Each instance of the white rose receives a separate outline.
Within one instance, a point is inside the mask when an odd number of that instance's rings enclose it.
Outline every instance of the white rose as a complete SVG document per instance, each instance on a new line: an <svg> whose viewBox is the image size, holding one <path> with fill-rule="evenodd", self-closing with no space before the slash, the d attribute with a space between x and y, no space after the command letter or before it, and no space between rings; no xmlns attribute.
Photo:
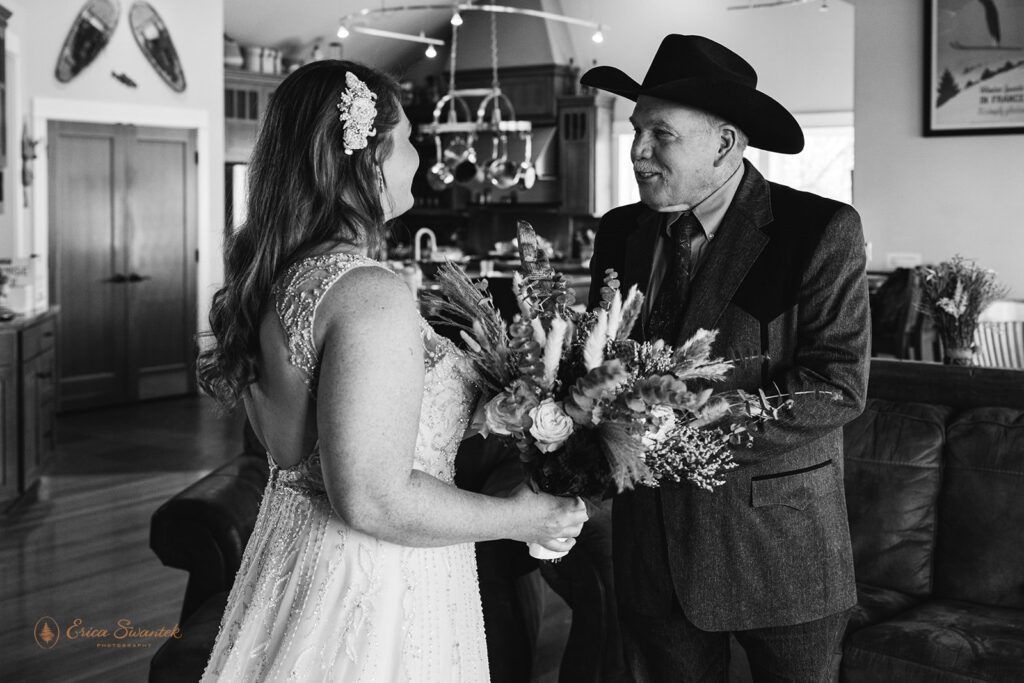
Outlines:
<svg viewBox="0 0 1024 683"><path fill-rule="evenodd" d="M539 450L546 453L553 451L560 447L572 433L574 426L574 422L565 412L561 404L548 397L528 412L532 422L529 432L537 441L536 445Z"/></svg>
<svg viewBox="0 0 1024 683"><path fill-rule="evenodd" d="M649 413L651 423L647 432L643 435L642 440L645 447L650 447L664 440L668 434L676 425L676 418L675 411L667 405L663 404L658 404L650 408Z"/></svg>

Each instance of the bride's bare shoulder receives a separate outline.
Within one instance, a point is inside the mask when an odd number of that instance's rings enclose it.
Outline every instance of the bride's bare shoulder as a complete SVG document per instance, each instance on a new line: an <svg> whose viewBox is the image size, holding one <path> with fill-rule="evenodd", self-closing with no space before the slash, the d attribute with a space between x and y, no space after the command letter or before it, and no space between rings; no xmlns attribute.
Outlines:
<svg viewBox="0 0 1024 683"><path fill-rule="evenodd" d="M317 326L326 331L332 329L346 329L356 326L363 328L368 325L383 330L394 328L396 332L400 329L418 329L419 319L413 294L404 280L387 268L375 266L355 267L343 276L325 295L317 316Z"/></svg>

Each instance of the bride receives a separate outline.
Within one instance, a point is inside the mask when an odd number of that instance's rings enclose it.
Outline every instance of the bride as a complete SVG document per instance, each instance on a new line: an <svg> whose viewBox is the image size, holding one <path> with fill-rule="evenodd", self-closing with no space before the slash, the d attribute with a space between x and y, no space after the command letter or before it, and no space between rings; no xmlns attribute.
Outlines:
<svg viewBox="0 0 1024 683"><path fill-rule="evenodd" d="M320 61L300 68L279 86L267 109L251 163L248 222L227 240L225 286L215 294L210 321L214 342L199 355L200 386L229 406L241 402L271 461L271 475L203 681L361 681L433 683L489 680L473 542L503 538L540 543L553 550L568 550L587 517L581 502L520 489L503 499L458 490L453 484L453 460L477 397L469 366L451 342L435 334L419 315L405 283L371 257L382 242L387 221L412 207L411 182L419 163L395 81L365 66L342 61Z"/></svg>

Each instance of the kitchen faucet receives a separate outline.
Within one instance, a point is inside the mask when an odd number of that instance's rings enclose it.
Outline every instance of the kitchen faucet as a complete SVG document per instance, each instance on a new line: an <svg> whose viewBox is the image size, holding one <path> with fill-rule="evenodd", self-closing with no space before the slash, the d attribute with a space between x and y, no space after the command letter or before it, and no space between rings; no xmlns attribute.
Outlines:
<svg viewBox="0 0 1024 683"><path fill-rule="evenodd" d="M421 237L425 234L428 238L428 243L429 249L428 254L432 256L437 247L436 235L430 228L422 227L415 233L413 249L414 259L418 263L422 258L421 245Z"/></svg>

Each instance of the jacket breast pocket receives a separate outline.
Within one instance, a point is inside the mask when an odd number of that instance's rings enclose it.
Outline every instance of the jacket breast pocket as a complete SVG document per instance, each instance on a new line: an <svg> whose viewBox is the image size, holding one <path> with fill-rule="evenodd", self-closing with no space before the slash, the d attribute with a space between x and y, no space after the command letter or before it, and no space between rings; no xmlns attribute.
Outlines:
<svg viewBox="0 0 1024 683"><path fill-rule="evenodd" d="M816 499L836 488L836 481L831 466L833 461L829 460L804 469L752 478L751 482L752 498L752 507L784 506L803 511Z"/></svg>

